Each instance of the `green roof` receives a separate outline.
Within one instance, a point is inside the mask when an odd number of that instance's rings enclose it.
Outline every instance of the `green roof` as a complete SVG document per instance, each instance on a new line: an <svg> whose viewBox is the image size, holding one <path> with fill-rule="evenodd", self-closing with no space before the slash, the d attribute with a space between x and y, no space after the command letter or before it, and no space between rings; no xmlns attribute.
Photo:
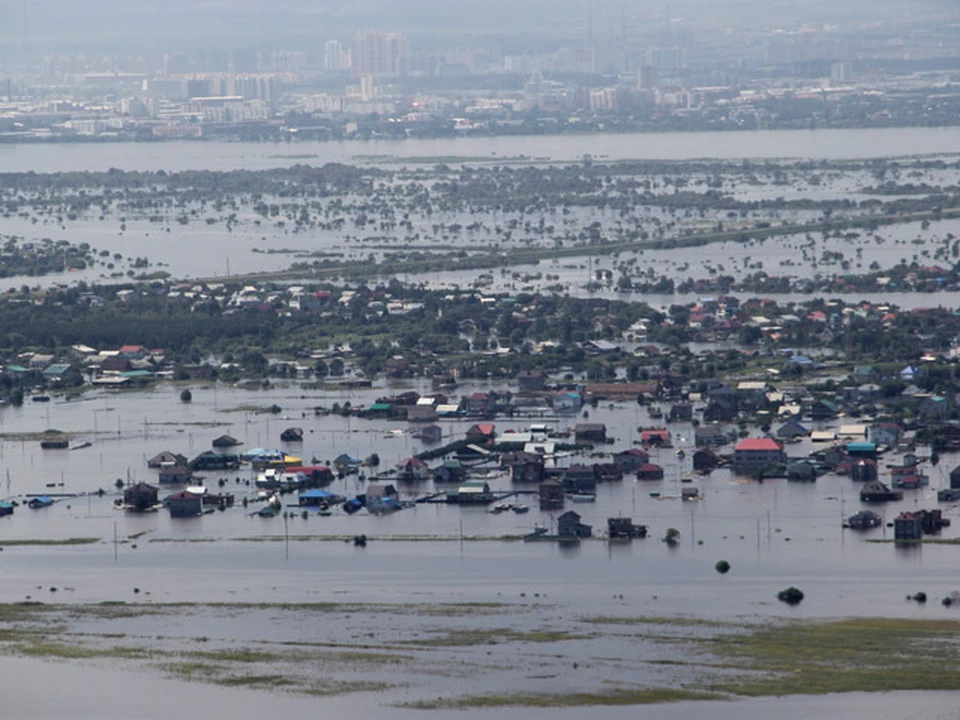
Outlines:
<svg viewBox="0 0 960 720"><path fill-rule="evenodd" d="M368 408L372 411L389 411L393 406L389 403L374 403Z"/></svg>
<svg viewBox="0 0 960 720"><path fill-rule="evenodd" d="M119 373L121 377L134 379L139 378L145 378L152 377L153 373L147 370L133 370Z"/></svg>

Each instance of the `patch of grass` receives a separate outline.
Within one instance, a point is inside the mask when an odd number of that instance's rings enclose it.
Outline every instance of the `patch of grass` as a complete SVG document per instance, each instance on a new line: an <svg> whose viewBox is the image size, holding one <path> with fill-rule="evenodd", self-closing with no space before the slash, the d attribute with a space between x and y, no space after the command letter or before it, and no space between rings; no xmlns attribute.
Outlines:
<svg viewBox="0 0 960 720"><path fill-rule="evenodd" d="M39 657L63 659L81 659L100 658L123 659L148 659L154 656L152 652L142 648L117 646L101 648L74 644L68 644L50 641L39 641L31 644L17 644L14 649L18 654L35 657Z"/></svg>
<svg viewBox="0 0 960 720"><path fill-rule="evenodd" d="M208 660L218 663L263 663L280 661L284 659L280 654L263 651L252 650L248 648L240 648L238 649L226 649L206 651L197 651L185 653L186 656L203 660Z"/></svg>
<svg viewBox="0 0 960 720"><path fill-rule="evenodd" d="M286 676L275 674L264 674L262 675L235 675L217 678L214 682L218 685L229 687L241 687L267 689L275 689L297 685L296 680L290 678Z"/></svg>
<svg viewBox="0 0 960 720"><path fill-rule="evenodd" d="M827 622L798 623L761 627L747 633L715 637L706 642L712 652L730 661L741 676L712 684L711 689L740 695L755 696L908 690L960 690L960 676L954 671L960 656L960 621L947 621L859 618Z"/></svg>
<svg viewBox="0 0 960 720"><path fill-rule="evenodd" d="M728 699L728 696L716 693L670 688L618 688L611 690L591 692L549 693L522 693L468 696L458 698L414 701L399 706L405 708L429 710L440 709L503 708L510 707L543 708L643 705L699 700L713 700Z"/></svg>
<svg viewBox="0 0 960 720"><path fill-rule="evenodd" d="M102 538L84 537L76 537L78 538L55 539L32 539L6 540L0 541L0 547L29 546L65 546L94 544L100 542Z"/></svg>
<svg viewBox="0 0 960 720"><path fill-rule="evenodd" d="M651 616L628 617L610 616L588 616L580 618L580 622L591 624L606 625L621 625L630 626L643 625L689 627L735 627L735 624L727 622L694 617L680 616L659 617Z"/></svg>
<svg viewBox="0 0 960 720"><path fill-rule="evenodd" d="M549 643L589 639L597 635L576 634L565 630L552 630L546 629L530 631L519 631L508 628L489 628L487 629L473 629L441 630L431 636L402 641L403 644L425 647L463 647L509 643Z"/></svg>
<svg viewBox="0 0 960 720"><path fill-rule="evenodd" d="M386 682L376 681L360 681L353 680L349 681L314 682L304 687L298 688L296 692L307 695L319 697L364 692L379 692L394 688L398 686Z"/></svg>

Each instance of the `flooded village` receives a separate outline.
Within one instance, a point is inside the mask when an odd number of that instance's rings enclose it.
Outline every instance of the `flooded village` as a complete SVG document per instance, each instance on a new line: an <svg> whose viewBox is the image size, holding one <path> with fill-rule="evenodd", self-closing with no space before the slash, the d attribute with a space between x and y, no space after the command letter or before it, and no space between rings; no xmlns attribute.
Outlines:
<svg viewBox="0 0 960 720"><path fill-rule="evenodd" d="M957 690L943 663L921 649L960 632L955 616L960 581L954 572L960 502L960 322L954 181L960 166L917 159L902 162L947 192L903 205L867 194L844 204L761 199L785 178L839 195L881 174L867 162L818 171L799 165L741 167L727 201L707 190L721 168L697 165L699 191L676 193L671 167L565 164L559 184L551 167L515 170L506 187L472 208L453 200L459 168L397 172L388 183L377 170L331 167L257 178L284 199L274 214L245 191L197 200L183 176L149 192L170 194L159 207L120 201L102 183L141 183L122 173L73 177L74 189L50 201L32 185L6 198L12 228L54 226L49 202L67 207L99 193L103 202L61 217L71 241L6 244L18 261L0 299L0 587L9 632L0 651L27 660L69 660L89 674L129 660L129 670L203 684L243 716L245 699L269 694L278 706L300 711L355 701L369 717L404 717L432 709L522 707L525 713L593 705L619 719L640 705L677 702L678 713L723 701L749 715L763 703L743 699L817 692ZM233 277L214 272L236 231L238 247L264 232L251 254L268 272ZM369 236L338 239L338 214L382 213ZM493 208L533 181L547 208L529 194L503 212ZM480 192L494 170L463 171L461 185ZM209 256L198 250L188 274L183 269L183 243L211 242ZM419 230L443 241L397 250ZM613 207L649 181L649 192L630 195L645 211ZM430 188L432 199L418 208L403 193ZM572 197L605 207L562 213ZM909 653L863 636L899 636ZM124 229L88 242L122 216ZM662 228L643 239L633 220ZM808 648L807 661L772 648ZM16 275L33 257L38 277ZM235 218L213 204L235 202Z"/></svg>

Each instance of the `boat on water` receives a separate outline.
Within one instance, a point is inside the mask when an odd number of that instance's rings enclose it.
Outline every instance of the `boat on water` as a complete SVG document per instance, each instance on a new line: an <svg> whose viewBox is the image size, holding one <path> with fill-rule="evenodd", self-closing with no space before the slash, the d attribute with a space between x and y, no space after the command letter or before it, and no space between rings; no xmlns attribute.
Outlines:
<svg viewBox="0 0 960 720"><path fill-rule="evenodd" d="M48 507L54 504L55 500L51 497L46 495L38 496L30 499L27 504L30 509L40 509Z"/></svg>
<svg viewBox="0 0 960 720"><path fill-rule="evenodd" d="M515 514L524 514L529 512L529 507L526 505L521 504L515 505L512 509Z"/></svg>
<svg viewBox="0 0 960 720"><path fill-rule="evenodd" d="M591 503L596 501L596 495L591 493L576 493L570 495L571 501L575 503Z"/></svg>

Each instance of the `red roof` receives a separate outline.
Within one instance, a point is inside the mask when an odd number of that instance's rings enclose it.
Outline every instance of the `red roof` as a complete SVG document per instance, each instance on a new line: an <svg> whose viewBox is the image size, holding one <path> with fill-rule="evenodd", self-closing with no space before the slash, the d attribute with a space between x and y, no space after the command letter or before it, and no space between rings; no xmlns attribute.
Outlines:
<svg viewBox="0 0 960 720"><path fill-rule="evenodd" d="M736 445L734 451L778 451L782 450L782 446L774 440L769 438L746 438Z"/></svg>
<svg viewBox="0 0 960 720"><path fill-rule="evenodd" d="M492 435L495 431L495 425L491 423L481 423L473 426L470 430L475 430L479 433L483 435Z"/></svg>

